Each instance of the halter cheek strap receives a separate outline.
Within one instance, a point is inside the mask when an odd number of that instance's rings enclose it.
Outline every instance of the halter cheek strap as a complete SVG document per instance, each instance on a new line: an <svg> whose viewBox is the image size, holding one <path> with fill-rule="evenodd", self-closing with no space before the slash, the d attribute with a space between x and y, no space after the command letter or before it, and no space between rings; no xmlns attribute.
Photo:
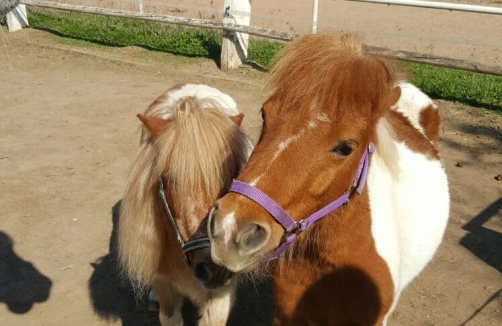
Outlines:
<svg viewBox="0 0 502 326"><path fill-rule="evenodd" d="M250 185L240 181L234 180L229 191L240 194L254 201L263 208L284 228L285 232L284 238L282 242L273 252L268 255L268 260L276 259L279 255L285 251L290 244L294 241L298 234L306 229L325 216L347 203L351 194L354 189L360 194L362 193L367 175L369 166L369 155L374 152L374 144L370 143L369 147L364 153L359 164L354 180L351 186L345 193L335 200L303 220L297 221L293 220L274 200L260 190Z"/></svg>
<svg viewBox="0 0 502 326"><path fill-rule="evenodd" d="M210 242L208 237L197 237L189 240L185 242L182 237L176 223L172 213L167 202L164 191L164 187L163 178L159 176L158 182L159 186L158 193L167 216L177 236L177 240L181 247L184 261L187 266L191 266L191 262L187 254L191 251L210 247Z"/></svg>

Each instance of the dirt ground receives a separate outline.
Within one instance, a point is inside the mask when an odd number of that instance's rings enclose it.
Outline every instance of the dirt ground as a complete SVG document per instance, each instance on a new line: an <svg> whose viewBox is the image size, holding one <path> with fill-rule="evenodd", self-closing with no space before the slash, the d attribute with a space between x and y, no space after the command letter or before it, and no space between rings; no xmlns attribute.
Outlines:
<svg viewBox="0 0 502 326"><path fill-rule="evenodd" d="M131 161L137 148L139 136L136 114L143 111L156 96L173 85L186 82L207 83L233 96L246 116L243 127L256 139L260 126L259 109L265 97L260 90L264 75L247 67L227 74L220 72L212 60L177 57L136 48L107 48L92 46L62 45L56 36L30 29L11 34L0 31L0 217L0 326L25 325L158 325L155 314L148 313L143 302L136 303L128 286L117 275L112 247L115 241L114 230L117 210ZM423 272L404 292L390 325L502 325L502 182L494 178L502 172L502 116L450 102L438 101L443 118L440 146L450 183L452 204L450 221L442 244L436 256ZM238 304L231 318L231 325L269 325L272 308L269 286L265 284L255 289L251 286L241 288ZM193 309L187 308L184 315L193 320Z"/></svg>

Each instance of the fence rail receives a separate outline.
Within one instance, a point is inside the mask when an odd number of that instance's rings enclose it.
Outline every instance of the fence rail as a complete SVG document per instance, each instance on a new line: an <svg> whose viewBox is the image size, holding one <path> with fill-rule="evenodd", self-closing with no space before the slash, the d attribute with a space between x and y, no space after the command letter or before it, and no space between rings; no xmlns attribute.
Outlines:
<svg viewBox="0 0 502 326"><path fill-rule="evenodd" d="M40 0L21 0L22 4L54 9L87 13L152 21L195 27L237 32L268 38L285 41L290 41L295 39L300 35L271 29L250 26L246 26L232 23L226 23L210 20L179 17L113 9L60 3ZM450 68L502 76L502 66L488 66L473 60L463 60L405 51L394 50L378 47L370 46L366 46L366 49L370 54L383 56L410 62L421 63ZM371 0L348 0L351 1L373 1Z"/></svg>
<svg viewBox="0 0 502 326"><path fill-rule="evenodd" d="M502 8L475 5L457 4L452 3L436 2L417 0L347 0L345 1L360 2L375 3L380 4L395 5L426 8L439 9L454 11L460 11L477 13L492 14L502 15Z"/></svg>
<svg viewBox="0 0 502 326"><path fill-rule="evenodd" d="M68 4L39 0L21 0L21 3L34 6L68 11L72 11L117 17L122 17L134 19L153 21L172 24L212 29L232 31L246 33L252 35L274 39L288 41L295 39L299 35L286 32L251 26L247 26L230 23L224 23L211 20L187 18L174 16L163 15L122 10L88 6Z"/></svg>

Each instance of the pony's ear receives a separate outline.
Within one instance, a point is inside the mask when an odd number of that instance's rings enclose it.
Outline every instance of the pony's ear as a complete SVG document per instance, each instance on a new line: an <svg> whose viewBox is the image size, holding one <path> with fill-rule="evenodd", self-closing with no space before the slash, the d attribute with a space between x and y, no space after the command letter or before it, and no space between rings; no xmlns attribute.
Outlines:
<svg viewBox="0 0 502 326"><path fill-rule="evenodd" d="M401 92L402 92L400 87L398 85L391 90L390 101L390 107L394 106L398 101L401 96Z"/></svg>
<svg viewBox="0 0 502 326"><path fill-rule="evenodd" d="M142 122L144 127L143 130L150 134L153 138L158 138L158 137L167 127L169 123L168 121L157 117L145 117L145 116L141 114L137 114L137 116L141 121Z"/></svg>
<svg viewBox="0 0 502 326"><path fill-rule="evenodd" d="M239 113L238 115L230 117L230 118L237 126L241 126L242 121L245 115L243 113Z"/></svg>

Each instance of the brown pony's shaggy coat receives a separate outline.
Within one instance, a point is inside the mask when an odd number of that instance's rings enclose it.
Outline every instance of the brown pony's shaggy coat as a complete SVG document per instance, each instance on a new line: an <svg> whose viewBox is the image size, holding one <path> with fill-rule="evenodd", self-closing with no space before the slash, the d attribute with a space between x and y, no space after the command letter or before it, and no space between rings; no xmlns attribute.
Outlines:
<svg viewBox="0 0 502 326"><path fill-rule="evenodd" d="M295 241L279 259L271 262L275 297L274 326L281 326L380 326L386 323L403 290L431 259L440 243L445 229L449 212L448 181L435 144L438 137L439 115L437 108L429 98L414 86L403 81L396 82L396 71L389 61L366 54L357 36L308 35L301 38L287 46L279 56L272 71L268 85L271 95L262 108L264 122L261 135L248 162L237 179L266 194L296 222L302 221L348 192L350 201L336 209L299 234ZM272 216L280 209L269 204L260 204L259 193L248 198L247 194L229 193L216 202L209 217L209 231L212 259L234 272L254 270L266 261L267 255L276 249L286 235L284 229ZM375 145L365 187L360 194L352 188L355 175L364 152L371 148L370 143Z"/></svg>
<svg viewBox="0 0 502 326"><path fill-rule="evenodd" d="M371 221L367 204L367 194L352 196L350 205L325 218L321 224L300 235L295 244L279 263L273 265L274 285L277 307L274 321L279 325L378 325L391 305L393 297L393 284L386 264L378 254L371 236ZM360 125L372 126L399 97L399 93L392 91L395 83L395 68L384 59L366 55L358 38L353 35L344 35L339 38L331 38L324 35L313 35L305 37L289 46L280 55L272 70L268 85L274 92L270 100L264 106L268 124L282 123L280 116L290 115L296 111L306 122L319 114L330 118L331 126L344 131L335 138L357 135L360 143L366 143L373 138L376 130L364 129L362 135ZM311 185L305 191L321 197L325 204L338 197L352 183L353 173L339 174L334 182L332 176L321 173L324 169L317 168L315 174L305 175L310 181L300 184ZM281 195L274 193L274 198L289 197L286 201L298 218L307 216L308 208L300 208L302 190L292 194ZM364 146L359 146L353 157L350 167L345 166L344 171L355 171ZM316 139L302 145L307 146L314 142L323 143ZM260 183L261 189L267 191L267 184ZM269 184L279 181L268 180ZM347 119L347 115L356 118ZM242 177L249 171L243 171Z"/></svg>
<svg viewBox="0 0 502 326"><path fill-rule="evenodd" d="M399 99L400 91L395 88L396 74L394 66L384 59L365 54L359 39L353 35L344 35L338 38L322 35L308 35L290 44L279 54L266 87L273 93L262 107L264 119L262 134L249 161L237 179L252 185L270 196L296 221L308 216L340 196L351 186L361 155L368 147L370 140L377 143L377 121L390 112L390 107ZM348 206L335 211L315 225L299 235L295 242L280 259L272 264L276 305L274 325L380 325L394 298L394 286L388 266L378 253L372 236L368 194L366 188L361 195L352 195ZM235 258L235 266L247 266L248 270L260 265L264 255L278 246L284 231L278 223L270 223L271 216L255 203L235 193L229 193L219 201L218 218L232 214L238 226L245 225L247 217L258 225L270 227L270 237L259 251L240 260L225 246L218 247L218 254L229 262ZM352 154L346 158L331 154L340 140L349 140L357 143ZM298 156L308 158L308 162L299 161Z"/></svg>

